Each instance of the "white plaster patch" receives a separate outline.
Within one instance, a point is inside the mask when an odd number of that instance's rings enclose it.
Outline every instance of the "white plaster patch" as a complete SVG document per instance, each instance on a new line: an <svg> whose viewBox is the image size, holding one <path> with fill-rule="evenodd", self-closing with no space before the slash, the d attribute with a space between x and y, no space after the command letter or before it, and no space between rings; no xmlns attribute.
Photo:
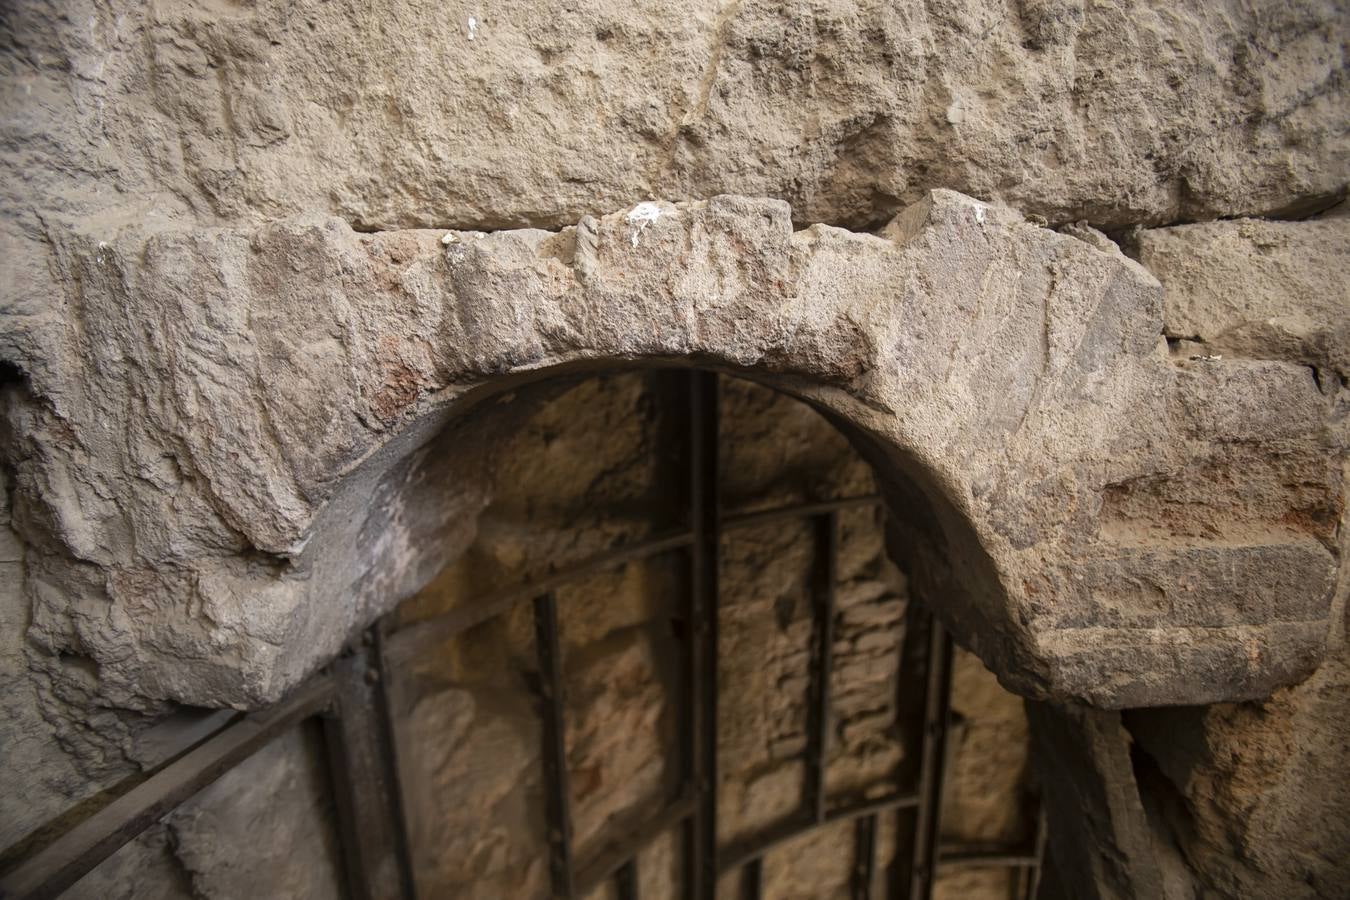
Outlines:
<svg viewBox="0 0 1350 900"><path fill-rule="evenodd" d="M472 41L476 40L479 24L475 17L470 16L467 20L467 34L468 40Z"/></svg>
<svg viewBox="0 0 1350 900"><path fill-rule="evenodd" d="M634 230L630 238L632 246L636 248L639 242L639 236L648 225L658 220L663 213L659 205L653 202L643 202L635 206L626 216L626 220L629 224L634 226Z"/></svg>

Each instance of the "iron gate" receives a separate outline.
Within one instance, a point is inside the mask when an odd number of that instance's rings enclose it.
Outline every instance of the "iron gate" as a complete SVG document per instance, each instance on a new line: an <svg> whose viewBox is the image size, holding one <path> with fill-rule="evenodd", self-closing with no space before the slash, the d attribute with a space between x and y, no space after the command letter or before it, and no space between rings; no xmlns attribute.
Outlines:
<svg viewBox="0 0 1350 900"><path fill-rule="evenodd" d="M822 826L854 822L853 897L872 900L879 816L897 815L897 848L886 896L928 900L939 869L994 866L1012 870L1011 896L1029 900L1037 895L1046 835L1043 812L1032 845L1024 847L941 847L939 841L950 704L952 645L939 623L918 604L909 604L897 691L898 727L918 745L906 748L900 782L910 788L868 800L831 799L825 788L840 511L883 503L875 494L724 516L718 499L718 375L697 371L684 376L688 478L687 527L625 545L463 607L398 628L389 616L373 625L339 660L274 707L239 718L168 764L18 866L2 880L5 898L54 898L163 816L281 733L314 716L322 718L347 884L354 900L407 900L416 896L387 689L408 663L446 641L525 602L533 606L549 868L553 898L572 900L613 879L620 900L637 900L641 854L656 838L677 827L684 831L683 894L692 900L712 900L718 877L738 871L745 900L760 898L765 857L771 849ZM564 733L556 590L565 584L633 562L675 552L687 558L690 587L683 603L680 787L674 799L628 836L585 861L574 860ZM722 845L717 840L718 563L722 533L792 518L814 522L816 557L812 582L812 641L807 706L806 781L798 812L737 843Z"/></svg>

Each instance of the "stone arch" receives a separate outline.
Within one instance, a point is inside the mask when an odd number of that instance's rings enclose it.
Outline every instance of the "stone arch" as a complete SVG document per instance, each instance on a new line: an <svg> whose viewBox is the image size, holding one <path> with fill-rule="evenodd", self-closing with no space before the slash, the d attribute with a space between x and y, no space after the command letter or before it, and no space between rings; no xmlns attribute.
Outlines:
<svg viewBox="0 0 1350 900"><path fill-rule="evenodd" d="M29 517L49 539L34 557L35 634L47 650L92 656L112 697L248 706L273 700L336 652L350 633L406 594L437 560L419 552L419 535L472 503L472 478L452 469L468 457L446 427L528 379L616 365L675 363L736 371L811 402L856 442L878 471L908 531L895 536L950 627L1012 688L1028 695L1123 707L1252 697L1307 674L1321 656L1335 568L1326 518L1286 522L1293 499L1268 484L1258 510L1238 509L1224 469L1200 488L1218 447L1272 444L1299 456L1318 494L1333 506L1340 489L1319 393L1306 372L1261 363L1218 370L1168 360L1157 281L1096 232L1054 233L999 207L938 190L874 236L820 225L794 232L786 203L726 196L689 204L650 203L559 231L355 233L338 220L301 220L249 229L127 234L109 245L67 247L62 257L82 286L80 321L25 335L61 365L29 372L35 401L18 410L29 436L73 429L77 440L20 449L17 482ZM1274 539L1259 528L1236 540L1189 533L1165 518L1186 503L1205 517L1284 522ZM103 403L98 378L155 371L127 405ZM1274 393L1281 421L1242 406L1248 391Z"/></svg>

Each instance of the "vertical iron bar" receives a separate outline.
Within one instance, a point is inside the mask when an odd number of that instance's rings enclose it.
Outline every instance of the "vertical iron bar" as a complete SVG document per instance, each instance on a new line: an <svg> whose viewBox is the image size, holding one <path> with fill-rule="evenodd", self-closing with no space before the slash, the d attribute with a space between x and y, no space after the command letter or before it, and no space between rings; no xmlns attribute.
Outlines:
<svg viewBox="0 0 1350 900"><path fill-rule="evenodd" d="M689 581L682 612L684 659L681 704L683 742L680 755L682 791L696 799L693 813L682 821L683 845L683 881L681 894L684 900L699 900L703 860L700 822L702 765L699 736L700 718L699 712L702 693L700 642L696 639L695 630L700 613L697 597L701 580L699 570L700 557L697 543L692 540L688 551ZM701 477L698 430L703 408L698 396L696 375L680 373L682 390L681 399L680 431L686 441L681 459L685 469L683 500L686 507L687 524L692 536L700 520Z"/></svg>
<svg viewBox="0 0 1350 900"><path fill-rule="evenodd" d="M861 816L855 820L855 859L852 888L852 900L872 900L876 849L877 815Z"/></svg>
<svg viewBox="0 0 1350 900"><path fill-rule="evenodd" d="M717 772L718 622L717 618L719 534L718 483L718 379L716 373L696 372L691 375L690 410L692 565L691 603L692 623L692 698L695 711L691 731L695 781L700 803L694 817L693 853L697 887L694 895L701 900L714 900L717 876L717 840L716 836Z"/></svg>
<svg viewBox="0 0 1350 900"><path fill-rule="evenodd" d="M366 632L361 647L332 667L335 687L334 713L324 718L324 740L333 784L340 836L350 893L355 900L402 900L416 896L398 782L387 696L384 689L387 675L382 660L383 626L379 623Z"/></svg>
<svg viewBox="0 0 1350 900"><path fill-rule="evenodd" d="M897 670L895 702L895 728L904 740L903 754L895 772L897 784L905 786L917 797L921 796L922 765L925 728L925 697L930 659L930 635L933 619L931 614L919 601L911 600L906 609ZM913 870L913 849L917 833L917 803L912 807L898 810L895 816L895 850L887 874L885 895L892 900L908 900L911 894Z"/></svg>
<svg viewBox="0 0 1350 900"><path fill-rule="evenodd" d="M1040 886L1046 846L1048 837L1048 821L1046 808L1043 801L1039 810L1034 852L1036 863L1030 870L1028 877L1028 888L1025 896L1026 900L1036 900Z"/></svg>
<svg viewBox="0 0 1350 900"><path fill-rule="evenodd" d="M838 567L839 519L837 510L814 519L816 550L812 589L813 635L811 671L809 685L806 760L807 777L806 792L806 809L816 824L824 823L826 814L825 764L828 747L828 732L830 716L830 680L833 661L835 591Z"/></svg>
<svg viewBox="0 0 1350 900"><path fill-rule="evenodd" d="M417 891L407 813L407 796L400 766L402 760L398 747L398 732L395 726L395 709L402 709L399 690L400 682L388 656L388 638L393 618L386 616L376 621L369 630L371 652L377 664L376 698L384 737L385 756L391 781L392 804L395 832L399 849L399 859L406 895L411 900L416 900Z"/></svg>
<svg viewBox="0 0 1350 900"><path fill-rule="evenodd" d="M910 900L930 900L938 856L942 793L946 756L946 745L950 714L951 660L951 640L935 617L931 622L929 664L925 702L925 716L918 809L912 862Z"/></svg>
<svg viewBox="0 0 1350 900"><path fill-rule="evenodd" d="M617 900L639 900L637 858L633 857L627 860L617 871L615 875L615 884Z"/></svg>
<svg viewBox="0 0 1350 900"><path fill-rule="evenodd" d="M742 900L761 900L763 889L763 857L757 857L744 865L741 875L741 894Z"/></svg>
<svg viewBox="0 0 1350 900"><path fill-rule="evenodd" d="M559 646L555 598L550 592L534 599L534 614L536 650L539 673L540 711L542 722L542 757L544 773L548 844L550 852L550 871L553 900L572 900L574 893L569 781L566 754L562 696L561 658Z"/></svg>

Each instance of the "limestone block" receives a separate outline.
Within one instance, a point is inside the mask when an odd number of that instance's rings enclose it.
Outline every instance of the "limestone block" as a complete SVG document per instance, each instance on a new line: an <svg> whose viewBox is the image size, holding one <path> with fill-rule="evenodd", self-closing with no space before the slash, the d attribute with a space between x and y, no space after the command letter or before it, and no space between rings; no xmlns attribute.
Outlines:
<svg viewBox="0 0 1350 900"><path fill-rule="evenodd" d="M1204 896L1229 897L1276 896L1294 899L1336 897L1350 881L1350 823L1344 813L1350 804L1350 731L1344 713L1350 703L1350 654L1343 646L1311 678L1258 703L1131 711L1124 720L1156 775L1140 784L1161 812L1158 829L1179 846Z"/></svg>
<svg viewBox="0 0 1350 900"><path fill-rule="evenodd" d="M775 196L791 202L801 223L877 226L932 187L949 187L1018 207L1056 223L1082 219L1112 227L1315 208L1343 190L1347 176L1344 14L1336 3L1318 0L1279 4L1055 0L902 2L590 2L559 9L521 0L476 7L407 2L287 4L275 0L221 9L205 2L154 5L86 2L27 6L10 17L3 139L7 169L31 173L5 187L4 202L35 236L55 214L129 224L145 217L219 223L313 212L340 216L357 228L562 226L652 197L696 199L723 193Z"/></svg>
<svg viewBox="0 0 1350 900"><path fill-rule="evenodd" d="M1249 219L1144 230L1139 237L1140 261L1163 282L1165 327L1169 335L1203 343L1203 354L1292 361L1318 367L1345 379L1350 370L1350 218L1333 217L1296 222L1284 222Z"/></svg>
<svg viewBox="0 0 1350 900"><path fill-rule="evenodd" d="M356 233L338 219L298 219L247 227L125 231L113 243L62 230L59 278L80 286L78 315L19 322L35 350L17 359L26 383L5 393L16 528L25 542L33 641L46 655L95 659L100 693L120 704L255 705L275 698L330 656L352 630L416 591L471 541L483 503L481 464L513 426L481 404L552 371L686 359L745 373L809 400L863 449L907 535L889 547L956 634L1016 691L1110 705L1253 698L1310 672L1323 651L1337 551L1326 542L1327 515L1341 505L1340 454L1330 403L1307 368L1283 362L1169 359L1162 338L1162 290L1149 272L1124 256L951 191L935 191L884 237L819 225L797 232L782 201L727 196L691 204L648 203L591 220L584 244L575 229L467 232ZM1291 483L1278 465L1250 471L1240 487L1218 477L1192 494L1198 520L1231 521L1245 491L1262 500L1259 520L1285 523L1274 538L1253 526L1175 547L1149 505L1122 500L1132 489L1204 467L1229 445L1300 460L1301 481ZM1083 578L1145 559L1157 583L1198 584L1217 572L1268 569L1238 595L1188 605L1184 591L1162 605L1127 578ZM1129 533L1102 510L1129 509Z"/></svg>

